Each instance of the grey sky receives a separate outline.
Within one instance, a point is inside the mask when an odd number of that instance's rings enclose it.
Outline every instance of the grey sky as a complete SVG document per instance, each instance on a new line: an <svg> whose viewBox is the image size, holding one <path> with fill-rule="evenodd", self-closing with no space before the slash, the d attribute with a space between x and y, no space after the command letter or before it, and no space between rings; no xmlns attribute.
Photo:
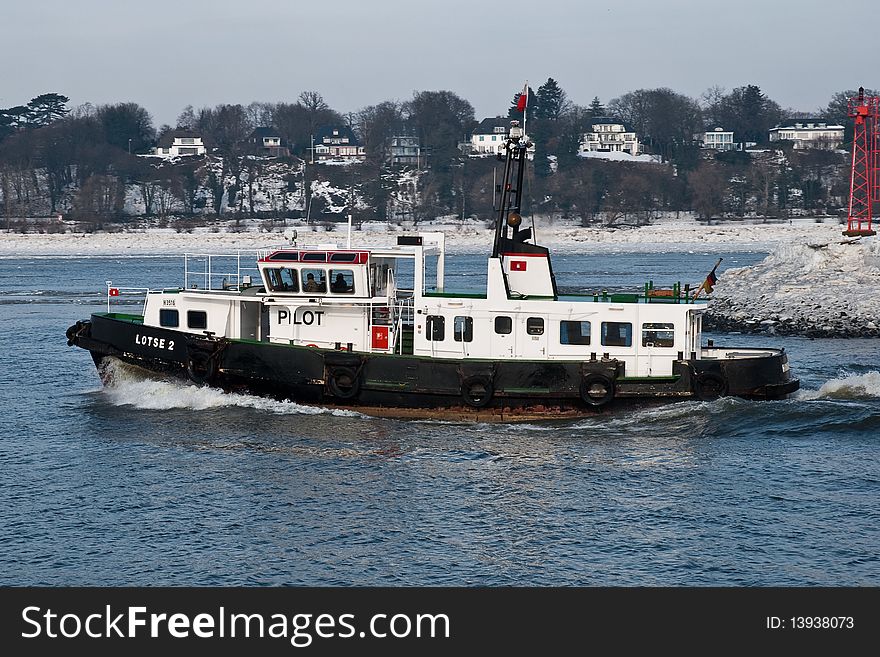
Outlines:
<svg viewBox="0 0 880 657"><path fill-rule="evenodd" d="M479 118L504 113L526 79L535 88L552 76L576 103L586 106L595 95L605 102L630 90L665 86L696 98L713 84L729 89L753 82L782 106L810 112L825 105L834 92L860 86L876 88L880 46L875 38L866 39L857 50L845 40L853 25L876 27L880 13L878 0L724 0L583 0L447 0L427 3L414 0L55 0L2 1L0 12L0 108L23 104L40 93L59 92L71 97L71 104L134 101L151 111L156 125L174 122L182 107L258 101L294 101L302 90L318 90L335 110L347 112L388 99L407 100L415 90L449 89L471 101Z"/></svg>

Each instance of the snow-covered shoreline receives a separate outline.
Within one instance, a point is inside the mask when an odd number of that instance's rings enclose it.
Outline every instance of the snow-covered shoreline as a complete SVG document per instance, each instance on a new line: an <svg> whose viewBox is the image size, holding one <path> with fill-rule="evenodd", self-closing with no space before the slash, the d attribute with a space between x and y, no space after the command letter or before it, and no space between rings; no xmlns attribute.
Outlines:
<svg viewBox="0 0 880 657"><path fill-rule="evenodd" d="M633 252L686 252L696 250L709 252L762 251L770 252L781 243L829 242L841 237L839 224L801 221L790 224L750 224L738 223L706 225L695 222L668 222L636 228L586 228L565 224L537 226L537 241L560 253ZM42 234L0 233L0 257L63 256L173 255L190 252L221 253L277 247L288 243L282 232L265 232L256 228L243 232L214 232L203 228L188 232L177 232L173 229L146 229L127 232ZM478 224L420 225L418 229L388 228L386 224L364 225L364 229L352 231L352 245L370 247L394 244L397 235L411 233L415 230L444 232L449 253L485 253L491 245L493 231ZM315 232L298 228L298 243L304 245L335 243L341 247L347 244L347 229L341 226L333 232Z"/></svg>
<svg viewBox="0 0 880 657"><path fill-rule="evenodd" d="M717 283L704 323L705 328L723 331L734 331L815 337L880 337L880 241L872 238L855 241L837 239L827 243L797 243L782 245L761 262L753 266L725 270Z"/></svg>

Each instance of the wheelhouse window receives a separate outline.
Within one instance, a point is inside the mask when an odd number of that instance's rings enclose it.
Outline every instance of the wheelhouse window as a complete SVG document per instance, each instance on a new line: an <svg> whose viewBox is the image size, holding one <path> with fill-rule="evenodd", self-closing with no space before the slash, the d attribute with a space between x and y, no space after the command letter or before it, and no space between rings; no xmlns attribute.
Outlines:
<svg viewBox="0 0 880 657"><path fill-rule="evenodd" d="M544 335L544 319L540 317L528 317L526 323L526 330L528 335Z"/></svg>
<svg viewBox="0 0 880 657"><path fill-rule="evenodd" d="M499 316L495 318L494 325L494 329L496 334L502 334L500 335L510 334L512 331L512 321L511 317L507 316Z"/></svg>
<svg viewBox="0 0 880 657"><path fill-rule="evenodd" d="M327 289L326 284L326 273L324 269L303 268L301 271L302 291L306 293L326 293Z"/></svg>
<svg viewBox="0 0 880 657"><path fill-rule="evenodd" d="M436 315L428 315L426 325L427 326L426 333L428 340L433 341L443 341L445 338L445 317Z"/></svg>
<svg viewBox="0 0 880 657"><path fill-rule="evenodd" d="M207 311L197 311L191 310L187 312L187 326L191 329L207 329Z"/></svg>
<svg viewBox="0 0 880 657"><path fill-rule="evenodd" d="M670 323L642 323L642 347L674 347L674 324Z"/></svg>
<svg viewBox="0 0 880 657"><path fill-rule="evenodd" d="M280 291L299 292L299 287L296 269L282 267L280 268L271 268L266 270L268 286L273 291Z"/></svg>
<svg viewBox="0 0 880 657"><path fill-rule="evenodd" d="M632 324L624 322L602 322L601 329L601 344L605 346L611 346L632 347Z"/></svg>
<svg viewBox="0 0 880 657"><path fill-rule="evenodd" d="M160 326L165 327L179 327L179 314L177 309L160 309L159 314L159 318Z"/></svg>
<svg viewBox="0 0 880 657"><path fill-rule="evenodd" d="M456 316L454 319L454 341L459 342L472 342L473 338L473 320L471 317L461 316Z"/></svg>
<svg viewBox="0 0 880 657"><path fill-rule="evenodd" d="M588 321L578 321L564 320L560 322L560 344L581 345L590 345L591 335L591 323Z"/></svg>
<svg viewBox="0 0 880 657"><path fill-rule="evenodd" d="M353 270L330 269L330 289L332 293L349 294L354 294L354 275Z"/></svg>

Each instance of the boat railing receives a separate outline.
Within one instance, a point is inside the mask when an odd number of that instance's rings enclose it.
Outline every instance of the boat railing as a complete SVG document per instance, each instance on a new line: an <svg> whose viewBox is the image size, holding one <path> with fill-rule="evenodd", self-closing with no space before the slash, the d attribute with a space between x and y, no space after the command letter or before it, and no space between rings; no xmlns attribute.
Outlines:
<svg viewBox="0 0 880 657"><path fill-rule="evenodd" d="M402 339L404 326L409 325L411 326L414 322L414 297L403 297L394 299L392 308L393 312L392 316L393 320L394 342L392 349L392 353L401 353L399 351Z"/></svg>
<svg viewBox="0 0 880 657"><path fill-rule="evenodd" d="M259 268L255 264L261 252L255 251L239 251L234 254L216 254L184 253L184 289L225 290L238 291L247 281L247 277L256 281L260 280Z"/></svg>
<svg viewBox="0 0 880 657"><path fill-rule="evenodd" d="M139 287L124 287L114 286L110 280L105 281L107 290L106 295L107 313L111 313L111 302L114 301L119 304L126 304L141 303L142 307L141 312L141 316L145 315L147 298L149 292L149 288Z"/></svg>

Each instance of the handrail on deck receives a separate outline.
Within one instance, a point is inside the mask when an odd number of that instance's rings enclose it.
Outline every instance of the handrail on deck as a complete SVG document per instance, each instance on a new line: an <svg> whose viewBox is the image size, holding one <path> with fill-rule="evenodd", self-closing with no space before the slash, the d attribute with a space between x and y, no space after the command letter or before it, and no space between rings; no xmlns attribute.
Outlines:
<svg viewBox="0 0 880 657"><path fill-rule="evenodd" d="M201 289L210 290L239 290L244 276L256 273L256 280L260 280L259 267L255 264L261 251L256 250L238 251L233 254L184 253L184 289L199 288L197 282L190 283L193 278L201 282ZM249 266L242 266L242 257L243 253L255 265ZM231 271L216 271L217 266ZM201 265L194 268L190 263Z"/></svg>

